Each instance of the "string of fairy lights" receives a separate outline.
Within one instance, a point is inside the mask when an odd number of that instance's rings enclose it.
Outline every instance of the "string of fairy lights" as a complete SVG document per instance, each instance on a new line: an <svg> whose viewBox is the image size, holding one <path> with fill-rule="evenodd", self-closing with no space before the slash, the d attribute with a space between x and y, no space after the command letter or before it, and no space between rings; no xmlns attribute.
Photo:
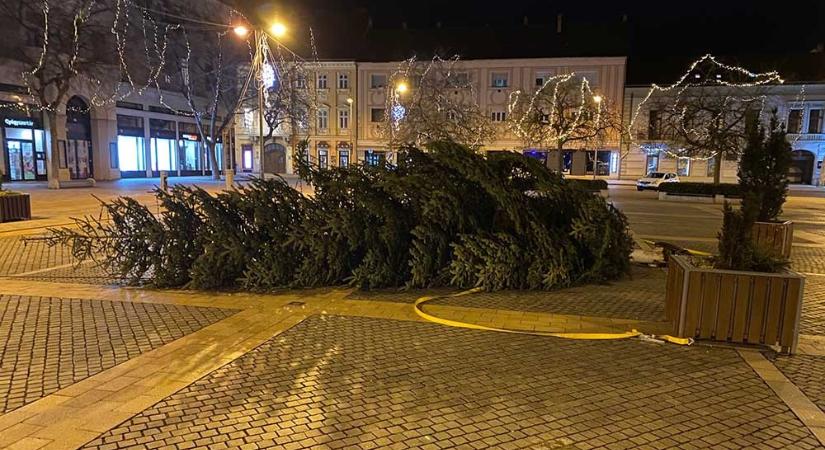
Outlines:
<svg viewBox="0 0 825 450"><path fill-rule="evenodd" d="M160 105L181 115L196 115L196 111L173 107L168 102L161 82L168 64L170 43L174 35L182 36L185 49L184 74L186 87L190 90L191 78L189 67L192 51L186 26L213 30L219 40L237 25L238 21L250 23L240 12L231 9L227 23L219 23L144 7L131 0L115 0L115 9L110 30L114 37L119 79L112 87L98 79L85 79L94 89L90 96L90 106L81 112L87 112L92 106L99 107L156 89ZM723 63L711 54L706 54L692 63L673 84L662 86L654 83L639 103L635 106L624 134L630 143L644 150L662 152L671 157L706 161L717 156L716 152L701 156L686 156L683 148L675 148L667 143L641 140L638 125L643 112L650 102L660 99L674 98L670 107L681 114L678 125L680 133L700 139L708 138L708 128L701 125L691 126L687 116L689 109L679 102L697 88L716 87L741 90L765 88L782 85L785 81L777 71L754 72L742 67ZM529 136L528 123L541 106L549 110L546 119L549 130L558 119L556 105L559 88L579 80L579 103L573 114L573 122L550 139L565 140L585 118L600 124L604 107L585 76L578 78L574 72L550 77L534 93L517 90L510 94L507 104L508 115L513 116L527 98L526 107L516 120L511 121L513 131L521 137ZM30 105L18 97L18 102L0 104L0 108L22 108L54 112L62 106L43 102L35 92L35 76L44 70L49 56L53 26L51 16L54 12L49 0L42 0L42 44L35 65L21 74ZM247 39L250 55L249 71L263 74L262 66L275 69L272 76L279 77L278 68L288 64L305 64L309 62L276 40L276 51L270 47L268 37L254 42L254 48ZM72 17L72 54L68 56L69 70L80 78L86 77L76 69L80 53L81 27L90 19L96 2L92 1L77 10ZM129 34L138 25L137 34L143 37L142 51L148 73L144 80L138 80L129 62L128 48L132 45ZM732 109L746 105L758 105L758 118L762 119L768 104L768 95L731 95L725 100ZM445 66L448 78L454 74L458 56L446 60L435 57L420 72L421 78L429 76L437 66ZM420 65L413 57L402 64L392 79L410 79ZM396 89L388 89L388 112L401 111L404 103ZM445 94L435 102L439 108L454 107L457 100ZM796 108L804 107L806 100L805 85L802 85L793 102ZM703 77L696 71L705 65L713 71L724 72L708 79ZM318 61L314 35L310 28L311 61ZM540 105L539 99L546 98L546 89L552 89L550 104ZM721 111L709 121L724 120L725 110ZM260 87L266 85L262 75L255 80ZM254 53L263 55L256 63ZM474 89L473 83L467 83L469 89ZM130 20L137 15L140 21Z"/></svg>
<svg viewBox="0 0 825 450"><path fill-rule="evenodd" d="M563 141L571 137L588 117L588 113L593 112L591 129L599 130L601 126L603 107L603 98L592 90L587 76L578 77L574 72L547 77L539 88L532 92L517 90L511 93L508 102L508 112L514 119L511 127L517 135L525 141L530 141L533 137L529 126L536 123L536 118L540 117L541 129L552 134L544 138L550 141ZM559 107L559 94L562 89L575 88L575 82L579 78L578 93L573 110L569 117L563 117L566 107ZM548 88L551 94L548 104L543 104ZM521 105L525 96L528 96L527 106L522 110ZM544 113L545 107L550 113Z"/></svg>
<svg viewBox="0 0 825 450"><path fill-rule="evenodd" d="M687 70L672 84L665 86L653 84L632 113L625 135L631 145L635 145L647 152L663 153L672 158L703 161L711 160L718 156L719 150L700 156L685 154L686 148L675 148L667 142L646 141L639 136L639 119L643 112L651 109L648 103L660 99L673 98L673 103L667 107L680 113L677 125L681 134L695 137L699 140L708 138L710 132L707 124L724 120L724 115L738 108L752 109L749 105L758 104L757 119L762 122L768 103L768 95L764 93L757 95L748 95L749 90L758 90L784 84L784 80L777 71L761 72L754 72L742 67L722 63L711 54L706 54L689 65ZM720 109L718 114L714 115L703 121L698 121L699 125L691 127L687 116L690 108L681 104L687 98L694 94L697 89L715 89L731 88L723 99L723 105L729 107ZM704 78L696 71L703 65L709 66L708 74L718 70L724 72L729 76L718 73L708 79ZM805 86L802 85L794 104L805 106Z"/></svg>

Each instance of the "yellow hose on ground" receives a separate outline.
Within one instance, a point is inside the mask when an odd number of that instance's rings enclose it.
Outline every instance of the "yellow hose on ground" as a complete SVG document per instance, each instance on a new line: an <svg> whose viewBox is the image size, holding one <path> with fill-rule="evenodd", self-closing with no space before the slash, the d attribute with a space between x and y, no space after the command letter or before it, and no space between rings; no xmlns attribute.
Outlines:
<svg viewBox="0 0 825 450"><path fill-rule="evenodd" d="M623 339L644 336L644 334L634 329L628 332L608 333L564 333L532 331L492 327L442 318L428 313L423 310L422 305L426 302L441 298L453 298L481 292L483 288L474 288L454 294L439 296L425 296L417 299L414 303L414 309L417 315L428 321L435 323L452 327L478 330L551 337L570 339L591 340L600 340ZM681 345L691 345L694 341L689 338L682 338L664 335L652 335L651 338L665 341Z"/></svg>

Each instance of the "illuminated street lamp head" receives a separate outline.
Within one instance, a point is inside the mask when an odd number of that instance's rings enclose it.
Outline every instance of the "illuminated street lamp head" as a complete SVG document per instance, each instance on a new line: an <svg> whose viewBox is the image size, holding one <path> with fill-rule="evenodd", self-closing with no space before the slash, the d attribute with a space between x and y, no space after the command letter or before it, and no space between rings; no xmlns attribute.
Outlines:
<svg viewBox="0 0 825 450"><path fill-rule="evenodd" d="M246 26L242 25L238 25L233 28L233 32L238 36L241 37L245 37L249 34L249 30Z"/></svg>
<svg viewBox="0 0 825 450"><path fill-rule="evenodd" d="M595 95L594 94L593 99L596 103L601 103L602 99L603 98L599 95Z"/></svg>
<svg viewBox="0 0 825 450"><path fill-rule="evenodd" d="M354 100L350 97L346 99L346 102L351 105L352 105Z"/></svg>
<svg viewBox="0 0 825 450"><path fill-rule="evenodd" d="M270 30L273 36L278 38L282 37L286 34L287 30L286 26L283 23L277 22L271 26Z"/></svg>
<svg viewBox="0 0 825 450"><path fill-rule="evenodd" d="M400 94L407 92L408 88L407 84L405 82L401 82L397 84L396 88L396 92Z"/></svg>

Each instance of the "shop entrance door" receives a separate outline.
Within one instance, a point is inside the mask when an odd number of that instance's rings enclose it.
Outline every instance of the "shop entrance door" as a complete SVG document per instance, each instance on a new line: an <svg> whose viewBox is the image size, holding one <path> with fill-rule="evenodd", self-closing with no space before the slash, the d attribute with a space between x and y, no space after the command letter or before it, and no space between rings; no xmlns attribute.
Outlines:
<svg viewBox="0 0 825 450"><path fill-rule="evenodd" d="M90 146L88 141L84 140L68 140L67 161L71 179L86 179L91 177Z"/></svg>
<svg viewBox="0 0 825 450"><path fill-rule="evenodd" d="M28 181L37 179L35 154L32 142L28 141L7 140L6 146L9 165L9 177L11 181Z"/></svg>

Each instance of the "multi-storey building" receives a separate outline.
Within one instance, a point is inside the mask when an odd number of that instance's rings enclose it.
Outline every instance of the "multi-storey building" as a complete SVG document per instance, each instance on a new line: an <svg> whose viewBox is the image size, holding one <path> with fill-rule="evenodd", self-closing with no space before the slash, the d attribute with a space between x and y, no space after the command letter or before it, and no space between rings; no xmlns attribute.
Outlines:
<svg viewBox="0 0 825 450"><path fill-rule="evenodd" d="M788 132L787 138L793 152L792 166L788 174L789 181L794 184L819 185L825 183L822 179L825 174L822 169L825 151L825 83L815 83L803 85L790 83L768 87L766 94L768 98L765 103L776 109L779 120L783 122ZM713 180L714 159L678 157L678 152L669 152L646 144L658 142L659 138L655 133L656 110L652 112L647 103L639 106L650 90L650 86L630 86L625 89L624 100L624 118L627 125L638 108L639 113L634 123L634 134L638 139L623 141L619 179L635 179L651 172L672 172L677 174L682 181L709 182ZM737 182L738 161L733 160L723 160L720 171L720 181L725 182Z"/></svg>
<svg viewBox="0 0 825 450"><path fill-rule="evenodd" d="M307 134L299 137L309 139L308 156L321 167L346 165L352 162L377 163L392 156L380 127L386 116L387 89L393 74L402 65L401 61L388 62L320 62L312 70L315 79L312 88L316 106ZM514 151L547 160L551 150L542 148L529 148L505 126L510 96L514 91L533 92L551 76L573 73L588 80L592 89L604 99L605 104L618 108L622 103L626 59L622 57L587 58L553 58L462 60L452 69L473 84L472 99L485 113L497 130L496 138L482 147L482 151ZM565 148L566 172L575 175L593 174L594 169L602 176L618 175L619 136L615 135L600 148ZM259 121L250 109L241 113L236 128L236 159L250 163L239 167L240 171L257 172L256 134ZM287 143L289 128L275 131L282 137L265 152L289 152ZM288 154L287 163L279 166L277 172L290 172Z"/></svg>

